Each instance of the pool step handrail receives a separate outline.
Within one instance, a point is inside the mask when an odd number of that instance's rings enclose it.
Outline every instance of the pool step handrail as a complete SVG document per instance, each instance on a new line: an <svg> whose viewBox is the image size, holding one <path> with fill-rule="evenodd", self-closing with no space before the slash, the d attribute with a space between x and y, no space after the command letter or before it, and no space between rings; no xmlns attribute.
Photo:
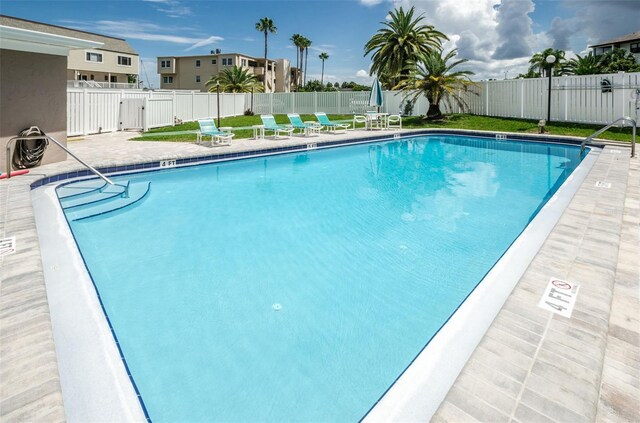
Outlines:
<svg viewBox="0 0 640 423"><path fill-rule="evenodd" d="M624 116L617 119L611 123L605 126L584 139L581 144L580 154L584 152L585 147L588 142L592 142L594 138L611 128L619 122L622 122L624 128L624 123L628 122L632 123L632 136L631 153L631 157L635 157L636 131L636 127L637 123L635 119L627 116Z"/></svg>
<svg viewBox="0 0 640 423"><path fill-rule="evenodd" d="M37 140L45 138L58 146L80 163L90 170L90 171L110 185L115 185L112 181L100 172L74 154L62 144L49 135L43 134L44 135L26 136L19 136L13 137L7 142L6 151L6 160L7 178L11 178L11 144L14 142L26 140Z"/></svg>

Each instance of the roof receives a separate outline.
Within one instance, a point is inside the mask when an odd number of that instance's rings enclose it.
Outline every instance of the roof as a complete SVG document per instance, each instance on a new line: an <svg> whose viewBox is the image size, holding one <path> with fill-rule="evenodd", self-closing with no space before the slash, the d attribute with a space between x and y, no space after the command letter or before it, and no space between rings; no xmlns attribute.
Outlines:
<svg viewBox="0 0 640 423"><path fill-rule="evenodd" d="M173 58L177 59L186 58L215 58L219 56L240 56L259 61L260 60L264 61L264 57L257 57L246 54L233 52L223 52L219 53L194 55L175 56L175 55L158 56L158 59L166 59ZM281 59L274 59L268 58L268 60L274 62Z"/></svg>
<svg viewBox="0 0 640 423"><path fill-rule="evenodd" d="M595 47L604 46L626 42L630 42L640 40L640 30L632 33L622 36L606 41L596 44L589 45L589 47Z"/></svg>
<svg viewBox="0 0 640 423"><path fill-rule="evenodd" d="M139 55L129 44L126 40L119 38L102 35L84 31L22 19L4 15L0 15L0 25L33 31L41 32L56 35L98 42L103 44L97 49L125 53L133 55Z"/></svg>

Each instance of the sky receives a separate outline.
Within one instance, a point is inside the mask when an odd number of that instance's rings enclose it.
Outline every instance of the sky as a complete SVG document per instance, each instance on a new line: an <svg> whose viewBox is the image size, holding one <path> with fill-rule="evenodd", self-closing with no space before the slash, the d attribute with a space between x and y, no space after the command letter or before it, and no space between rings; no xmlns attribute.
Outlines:
<svg viewBox="0 0 640 423"><path fill-rule="evenodd" d="M464 66L476 73L473 79L512 78L526 71L528 60L532 54L548 47L560 48L568 51L568 56L584 53L590 44L640 30L640 9L638 0L343 0L220 0L198 1L168 0L104 1L89 0L79 1L52 0L46 1L16 0L1 0L0 9L1 14L124 38L137 50L141 59L141 79L158 88L159 76L156 72L157 56L208 54L210 50L218 48L225 52L236 52L263 57L263 35L255 29L255 23L265 15L273 20L278 32L269 36L269 58L287 58L295 64L296 52L290 40L291 35L298 32L310 39L308 79L320 79L321 62L318 56L323 51L330 55L325 64L325 81L354 81L365 84L370 83L369 71L370 57L363 57L363 46L388 18L389 11L397 7L414 7L424 15L424 22L447 34L450 40L444 46L445 51L457 47L459 58L470 59Z"/></svg>

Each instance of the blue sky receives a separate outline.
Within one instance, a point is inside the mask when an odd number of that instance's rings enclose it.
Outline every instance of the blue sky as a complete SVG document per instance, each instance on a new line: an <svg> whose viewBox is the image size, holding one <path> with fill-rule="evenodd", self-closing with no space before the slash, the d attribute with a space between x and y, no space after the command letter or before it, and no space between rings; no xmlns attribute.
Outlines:
<svg viewBox="0 0 640 423"><path fill-rule="evenodd" d="M295 62L295 52L289 39L293 33L301 33L313 41L309 56L309 78L319 78L321 62L317 57L320 52L327 52L330 56L325 69L325 80L336 81L353 80L366 84L370 59L363 57L363 46L394 6L415 7L426 16L424 20L447 34L452 39L444 48L458 48L461 56L470 59L467 66L476 73L476 78L514 76L526 69L526 62L533 52L552 46L578 53L583 51L589 43L639 30L640 13L636 0L604 1L580 0L401 0L392 2L387 0L362 0L322 1L313 0L263 1L210 1L154 0L124 1L27 1L3 0L0 13L8 15L126 38L139 53L150 81L157 86L158 76L155 72L155 57L163 55L188 55L205 54L216 48L259 56L263 55L263 37L253 26L260 17L268 16L273 19L278 29L277 34L270 36L269 53L270 58L287 58ZM143 81L148 79L141 70Z"/></svg>

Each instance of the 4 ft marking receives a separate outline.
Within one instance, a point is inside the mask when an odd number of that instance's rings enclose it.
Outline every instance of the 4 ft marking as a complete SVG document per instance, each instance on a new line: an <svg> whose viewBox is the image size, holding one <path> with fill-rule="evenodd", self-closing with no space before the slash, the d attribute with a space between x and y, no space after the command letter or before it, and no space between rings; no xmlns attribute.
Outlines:
<svg viewBox="0 0 640 423"><path fill-rule="evenodd" d="M561 315L565 317L570 318L573 310L579 289L579 285L566 281L555 278L551 278L539 303L538 306L544 309Z"/></svg>
<svg viewBox="0 0 640 423"><path fill-rule="evenodd" d="M160 167L175 167L176 165L176 160L161 160L160 163Z"/></svg>

